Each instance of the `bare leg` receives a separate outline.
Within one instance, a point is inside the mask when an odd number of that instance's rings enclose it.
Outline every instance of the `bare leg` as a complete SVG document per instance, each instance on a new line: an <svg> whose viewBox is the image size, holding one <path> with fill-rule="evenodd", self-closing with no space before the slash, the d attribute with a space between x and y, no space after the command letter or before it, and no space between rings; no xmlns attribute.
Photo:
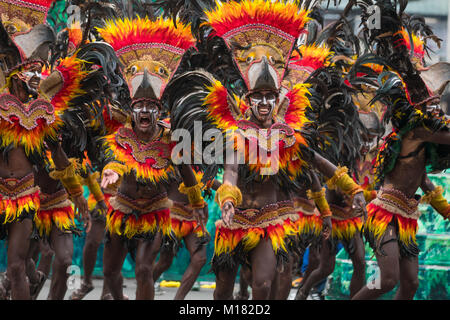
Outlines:
<svg viewBox="0 0 450 320"><path fill-rule="evenodd" d="M83 262L84 276L83 280L85 283L92 284L92 276L95 266L97 258L97 252L104 238L105 234L105 228L106 222L101 220L93 220L92 226L90 232L86 236L86 241L83 250Z"/></svg>
<svg viewBox="0 0 450 320"><path fill-rule="evenodd" d="M72 263L73 249L73 235L60 231L57 227L53 226L50 236L50 244L55 253L55 259L53 265L53 271L48 300L63 300L67 290L67 280L69 276L67 270Z"/></svg>
<svg viewBox="0 0 450 320"><path fill-rule="evenodd" d="M382 295L394 289L399 281L400 266L399 257L399 249L397 241L388 241L397 238L396 231L392 225L388 225L382 243L386 242L381 249L386 253L386 255L376 254L378 265L380 269L380 278L375 280L375 282L365 286L353 296L352 300L363 300L376 299Z"/></svg>
<svg viewBox="0 0 450 320"><path fill-rule="evenodd" d="M329 245L328 240L323 239L320 251L320 262L318 268L314 269L311 273L307 278L303 280L301 286L298 291L295 300L305 300L309 294L312 287L320 281L327 277L333 272L335 265L335 250Z"/></svg>
<svg viewBox="0 0 450 320"><path fill-rule="evenodd" d="M128 251L124 244L118 235L111 233L110 240L106 242L103 254L103 265L104 281L104 285L108 287L112 295L115 300L122 300L124 299L122 287L123 279L121 274L121 270Z"/></svg>
<svg viewBox="0 0 450 320"><path fill-rule="evenodd" d="M280 282L279 286L280 286L276 296L277 301L278 300L287 300L288 297L292 286L292 271L294 263L294 258L292 254L290 254L289 257L289 262L287 266L285 267L283 272L279 274Z"/></svg>
<svg viewBox="0 0 450 320"><path fill-rule="evenodd" d="M195 234L191 233L184 238L185 243L186 247L190 254L190 262L187 268L182 277L181 284L176 293L174 300L183 300L191 289L195 282L202 268L206 262L206 246L202 245L198 250L197 238Z"/></svg>
<svg viewBox="0 0 450 320"><path fill-rule="evenodd" d="M32 229L32 221L29 219L25 219L21 222L14 222L9 226L8 239L7 264L7 273L11 286L11 300L29 300L30 298L29 285L26 278L26 260L28 256L30 241L30 237Z"/></svg>
<svg viewBox="0 0 450 320"><path fill-rule="evenodd" d="M355 247L355 252L349 257L352 261L353 267L353 272L350 284L350 299L365 285L365 250L363 241L359 232L356 232L354 241Z"/></svg>
<svg viewBox="0 0 450 320"><path fill-rule="evenodd" d="M233 300L233 293L234 285L238 269L238 264L231 269L221 270L216 273L216 287L214 291L213 296L214 300Z"/></svg>
<svg viewBox="0 0 450 320"><path fill-rule="evenodd" d="M248 291L249 283L251 283L251 270L244 266L241 266L240 272L239 287L239 291L235 297L235 300L248 300L249 298L249 293Z"/></svg>
<svg viewBox="0 0 450 320"><path fill-rule="evenodd" d="M155 283L159 279L163 272L164 272L169 269L173 261L175 255L173 251L174 250L162 250L160 252L158 261L155 264L153 270L153 280Z"/></svg>
<svg viewBox="0 0 450 320"><path fill-rule="evenodd" d="M318 247L314 246L310 246L309 250L308 259L308 265L303 276L302 282L300 284L300 288L304 282L305 283L308 278L313 271L318 268L318 267L320 263L320 255Z"/></svg>
<svg viewBox="0 0 450 320"><path fill-rule="evenodd" d="M40 278L38 272L37 274L36 266L39 256L39 245L38 241L34 240L31 240L26 265L26 274L30 282L30 285L39 282Z"/></svg>
<svg viewBox="0 0 450 320"><path fill-rule="evenodd" d="M262 239L254 249L250 253L250 260L252 268L252 300L265 300L269 299L272 286L275 280L276 274L277 260L270 240Z"/></svg>
<svg viewBox="0 0 450 320"><path fill-rule="evenodd" d="M154 298L153 264L156 258L161 245L161 241L156 238L152 241L146 241L140 240L138 244L136 256L136 263L135 272L137 284L136 295L136 300L153 300Z"/></svg>
<svg viewBox="0 0 450 320"><path fill-rule="evenodd" d="M49 243L43 240L39 241L40 252L41 256L39 261L38 270L42 272L48 278L52 265L53 258L54 256L54 252L51 248Z"/></svg>
<svg viewBox="0 0 450 320"><path fill-rule="evenodd" d="M97 252L104 238L105 234L105 228L106 222L101 220L92 220L92 226L90 232L86 234L85 244L83 250L83 265L84 273L83 282L81 288L73 293L70 298L72 300L80 300L84 298L94 287L92 281L92 276L95 266L97 258ZM102 296L108 293L105 286L103 286Z"/></svg>
<svg viewBox="0 0 450 320"><path fill-rule="evenodd" d="M36 264L39 259L40 244L41 240L38 241L33 239L30 243L29 254L26 264L26 273L28 277L30 290L30 299L35 300L39 294L47 278L46 274L36 268Z"/></svg>
<svg viewBox="0 0 450 320"><path fill-rule="evenodd" d="M400 285L397 291L394 300L411 300L413 299L419 285L418 274L419 265L418 264L418 257L409 258L403 257L400 260Z"/></svg>

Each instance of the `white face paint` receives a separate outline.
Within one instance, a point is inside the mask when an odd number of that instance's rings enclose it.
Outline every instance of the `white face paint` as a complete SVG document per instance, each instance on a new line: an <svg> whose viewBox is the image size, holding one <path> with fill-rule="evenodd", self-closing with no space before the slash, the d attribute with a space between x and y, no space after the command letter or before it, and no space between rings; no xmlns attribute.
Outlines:
<svg viewBox="0 0 450 320"><path fill-rule="evenodd" d="M36 92L36 91L39 87L42 77L41 69L38 67L33 67L30 69L26 69L18 74L19 79L23 81L31 92Z"/></svg>
<svg viewBox="0 0 450 320"><path fill-rule="evenodd" d="M270 92L258 92L252 93L249 97L249 99L253 113L259 120L263 120L263 118L266 118L272 115L272 113L275 108L277 97L274 92L268 91Z"/></svg>
<svg viewBox="0 0 450 320"><path fill-rule="evenodd" d="M140 129L144 131L153 127L157 122L159 114L159 110L157 104L151 101L147 100L143 100L138 102L133 105L132 110L132 114L135 125L139 127Z"/></svg>

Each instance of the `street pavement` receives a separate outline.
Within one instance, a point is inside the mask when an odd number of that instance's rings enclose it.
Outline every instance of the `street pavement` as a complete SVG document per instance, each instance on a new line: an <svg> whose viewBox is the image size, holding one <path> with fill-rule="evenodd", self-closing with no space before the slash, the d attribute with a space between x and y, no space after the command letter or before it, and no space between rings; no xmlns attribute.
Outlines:
<svg viewBox="0 0 450 320"><path fill-rule="evenodd" d="M213 288L201 288L202 285L211 285L211 282L197 282L194 286L193 290L190 291L184 300L213 300ZM155 291L155 300L173 300L177 290L177 287L160 287L160 289ZM99 300L102 292L103 279L94 279L93 283L95 287L83 300ZM134 300L136 291L136 283L135 279L124 279L124 293L128 296L130 300ZM50 280L47 280L37 299L38 300L46 300L48 295L50 284ZM66 294L65 299L66 301L74 290L69 289ZM291 291L290 300L295 294L293 288ZM239 289L239 284L235 284L235 291Z"/></svg>

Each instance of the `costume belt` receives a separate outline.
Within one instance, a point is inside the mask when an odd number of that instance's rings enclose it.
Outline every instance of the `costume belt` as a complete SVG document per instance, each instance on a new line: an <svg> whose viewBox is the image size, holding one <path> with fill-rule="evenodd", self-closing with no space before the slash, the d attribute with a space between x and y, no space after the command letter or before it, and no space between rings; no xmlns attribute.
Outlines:
<svg viewBox="0 0 450 320"><path fill-rule="evenodd" d="M285 220L290 219L295 222L298 218L298 215L295 210L293 201L289 200L266 205L260 209L246 209L236 208L235 213L231 227L225 227L231 229L237 229L264 228L275 225L283 224ZM224 227L222 220L218 220L216 223L216 227Z"/></svg>
<svg viewBox="0 0 450 320"><path fill-rule="evenodd" d="M295 197L293 200L295 212L299 212L299 211L305 215L320 215L317 210L313 200L309 200L304 198L299 197Z"/></svg>
<svg viewBox="0 0 450 320"><path fill-rule="evenodd" d="M39 187L35 186L34 179L34 175L31 173L26 176L20 179L8 178L0 178L0 194L3 200L8 200L6 199L12 200L16 199L33 194L38 191L39 191Z"/></svg>
<svg viewBox="0 0 450 320"><path fill-rule="evenodd" d="M68 199L68 195L65 189L62 189L52 194L48 194L41 192L40 195L40 211L50 210L54 209L63 208L67 207L72 206L72 202Z"/></svg>
<svg viewBox="0 0 450 320"><path fill-rule="evenodd" d="M182 221L184 220L191 221L196 221L193 214L193 210L190 204L186 204L181 202L172 201L172 206L170 209L170 213L171 217Z"/></svg>
<svg viewBox="0 0 450 320"><path fill-rule="evenodd" d="M134 211L138 211L139 213L143 214L151 212L158 210L170 208L172 205L172 201L168 199L166 192L162 193L150 199L133 199L119 192L115 196L110 198L110 205L114 210L122 212L126 214L130 214Z"/></svg>
<svg viewBox="0 0 450 320"><path fill-rule="evenodd" d="M418 210L418 206L420 202L420 199L417 200L412 198L408 198L404 193L399 190L388 188L381 188L376 198L371 203L384 209L394 214L397 214L403 217L418 220L421 214L422 213Z"/></svg>
<svg viewBox="0 0 450 320"><path fill-rule="evenodd" d="M332 219L341 221L355 218L354 211L348 211L347 209L337 205L333 204L330 203L329 205L332 212Z"/></svg>

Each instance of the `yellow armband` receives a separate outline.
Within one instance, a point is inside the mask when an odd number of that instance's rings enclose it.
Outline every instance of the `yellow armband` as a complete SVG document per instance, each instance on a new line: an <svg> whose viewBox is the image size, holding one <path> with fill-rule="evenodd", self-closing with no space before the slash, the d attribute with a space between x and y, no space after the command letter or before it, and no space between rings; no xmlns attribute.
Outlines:
<svg viewBox="0 0 450 320"><path fill-rule="evenodd" d="M99 183L98 182L99 175L98 171L88 175L86 178L82 179L82 184L87 186L88 187L90 192L94 197L97 202L103 201L105 199Z"/></svg>
<svg viewBox="0 0 450 320"><path fill-rule="evenodd" d="M375 199L377 196L377 191L375 190L363 190L366 203L368 203Z"/></svg>
<svg viewBox="0 0 450 320"><path fill-rule="evenodd" d="M205 202L202 196L202 190L204 187L203 183L198 183L195 185L190 187L186 187L184 183L181 183L179 187L179 192L188 196L188 198L189 202L193 209L194 208L202 208L205 206Z"/></svg>
<svg viewBox="0 0 450 320"><path fill-rule="evenodd" d="M118 162L113 161L109 163L103 168L102 175L102 180L103 178L103 174L105 171L106 170L111 170L115 172L119 175L119 178L117 182L108 186L108 189L112 190L116 190L120 185L122 181L123 176L127 170L126 171L126 166Z"/></svg>
<svg viewBox="0 0 450 320"><path fill-rule="evenodd" d="M60 180L63 185L71 197L75 197L79 196L83 194L83 189L81 184L76 174L76 162L74 159L70 159L70 164L64 169L60 170L56 170L56 169L49 173L50 177L55 180Z"/></svg>
<svg viewBox="0 0 450 320"><path fill-rule="evenodd" d="M450 206L446 199L443 196L443 191L444 191L442 187L438 186L432 191L427 192L422 198L421 201L423 203L428 203L440 214L445 218L448 218L450 213Z"/></svg>
<svg viewBox="0 0 450 320"><path fill-rule="evenodd" d="M239 206L242 202L242 194L239 188L228 183L224 183L218 188L216 192L215 200L219 205L221 209L226 201L230 201L232 202L234 206Z"/></svg>
<svg viewBox="0 0 450 320"><path fill-rule="evenodd" d="M338 188L347 195L352 196L363 191L362 187L355 183L353 179L347 174L348 170L347 167L338 167L334 174L334 176L329 179L326 183L330 190L334 190Z"/></svg>
<svg viewBox="0 0 450 320"><path fill-rule="evenodd" d="M325 193L325 188L322 188L322 190L317 192L313 192L312 190L308 190L307 193L308 198L314 200L315 203L317 207L318 208L322 218L328 217L332 215L330 208L325 196L326 192Z"/></svg>

